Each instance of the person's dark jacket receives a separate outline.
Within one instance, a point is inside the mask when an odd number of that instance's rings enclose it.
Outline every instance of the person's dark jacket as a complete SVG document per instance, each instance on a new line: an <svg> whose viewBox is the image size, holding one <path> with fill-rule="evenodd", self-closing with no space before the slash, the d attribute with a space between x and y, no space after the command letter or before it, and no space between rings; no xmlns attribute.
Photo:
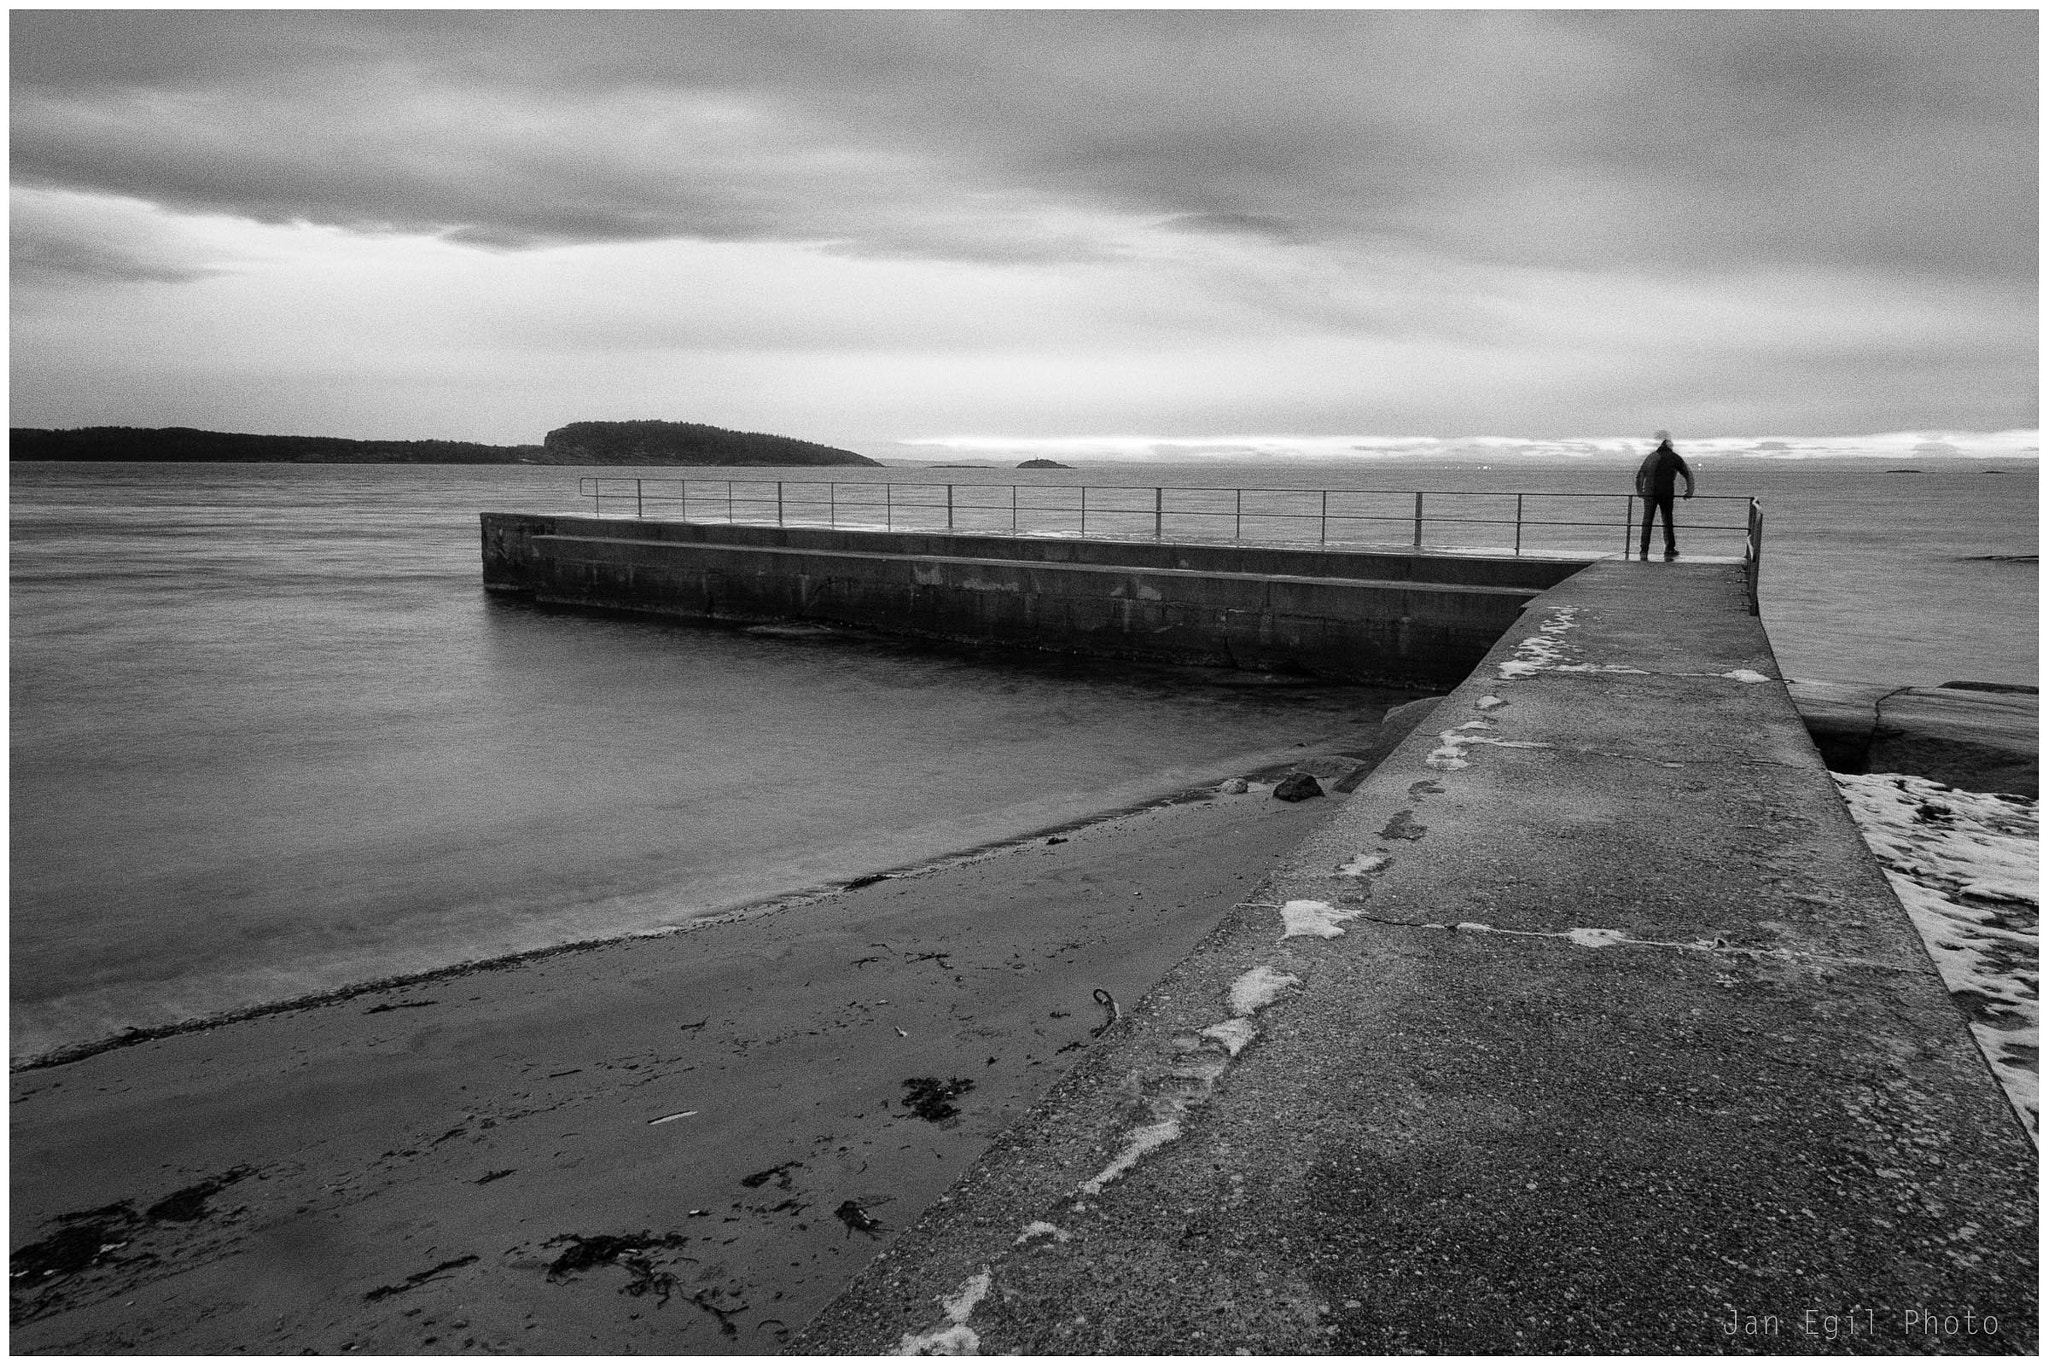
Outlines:
<svg viewBox="0 0 2048 1365"><path fill-rule="evenodd" d="M1692 497L1694 489L1694 477L1690 467L1666 440L1647 456L1636 474L1636 495L1646 498L1663 499L1673 496L1676 478L1682 475L1686 482L1685 496Z"/></svg>

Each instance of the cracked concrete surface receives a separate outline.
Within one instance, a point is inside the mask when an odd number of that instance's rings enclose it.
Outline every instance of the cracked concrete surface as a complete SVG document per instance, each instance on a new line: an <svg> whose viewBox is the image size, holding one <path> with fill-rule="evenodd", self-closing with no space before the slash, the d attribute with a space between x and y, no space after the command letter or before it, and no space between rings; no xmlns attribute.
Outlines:
<svg viewBox="0 0 2048 1365"><path fill-rule="evenodd" d="M1601 563L1545 594L1437 712L921 1220L790 1343L792 1351L1021 1353L2032 1352L2037 1324L2035 1155L1845 809L1787 697L1734 565ZM1239 1028L1218 1033L1236 987L1255 971L1292 983ZM1481 717L1505 744L1471 747L1461 768L1428 766L1445 733ZM1829 1338L1818 1324L1853 1313L1863 1331ZM1084 1192L1090 1176L1133 1151L1114 1181ZM1181 1095L1168 1129L1157 1097Z"/></svg>

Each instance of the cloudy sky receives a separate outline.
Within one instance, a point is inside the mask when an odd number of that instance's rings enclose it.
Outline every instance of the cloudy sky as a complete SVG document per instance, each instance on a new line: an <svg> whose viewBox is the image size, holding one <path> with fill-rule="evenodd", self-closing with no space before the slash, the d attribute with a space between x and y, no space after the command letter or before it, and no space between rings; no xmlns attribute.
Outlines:
<svg viewBox="0 0 2048 1365"><path fill-rule="evenodd" d="M569 420L658 417L777 432L886 455L1043 449L1139 454L1262 441L1324 454L1397 438L1619 439L1660 427L1717 440L1893 434L2031 448L2037 386L2035 15L2029 11L1550 12L1538 11L14 11L11 26L13 425L188 425L227 430L528 443Z"/></svg>

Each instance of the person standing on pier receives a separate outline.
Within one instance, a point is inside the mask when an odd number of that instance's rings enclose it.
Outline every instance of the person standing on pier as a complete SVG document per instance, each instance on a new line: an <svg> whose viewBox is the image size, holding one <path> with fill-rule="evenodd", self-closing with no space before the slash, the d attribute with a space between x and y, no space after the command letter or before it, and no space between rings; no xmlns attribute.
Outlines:
<svg viewBox="0 0 2048 1365"><path fill-rule="evenodd" d="M1688 465L1672 446L1669 432L1661 430L1656 433L1660 443L1643 462L1636 475L1636 493L1644 502L1640 550L1640 558L1648 561L1653 519L1661 510L1664 526L1665 548L1664 559L1668 561L1679 558L1672 515L1676 478L1682 475L1685 481L1684 499L1694 497L1694 476Z"/></svg>

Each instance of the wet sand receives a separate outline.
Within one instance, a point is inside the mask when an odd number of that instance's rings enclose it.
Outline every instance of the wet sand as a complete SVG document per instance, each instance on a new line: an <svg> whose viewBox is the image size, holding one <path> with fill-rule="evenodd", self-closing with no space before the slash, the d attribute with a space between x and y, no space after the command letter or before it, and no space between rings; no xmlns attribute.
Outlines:
<svg viewBox="0 0 2048 1365"><path fill-rule="evenodd" d="M320 1005L151 1040L13 1076L13 1350L38 1353L769 1353L931 1201L1086 1050L1109 1013L1094 993L1133 1002L1343 798L1273 801L1269 781L1244 792L1162 804L962 861L664 938L630 940L385 988Z"/></svg>

